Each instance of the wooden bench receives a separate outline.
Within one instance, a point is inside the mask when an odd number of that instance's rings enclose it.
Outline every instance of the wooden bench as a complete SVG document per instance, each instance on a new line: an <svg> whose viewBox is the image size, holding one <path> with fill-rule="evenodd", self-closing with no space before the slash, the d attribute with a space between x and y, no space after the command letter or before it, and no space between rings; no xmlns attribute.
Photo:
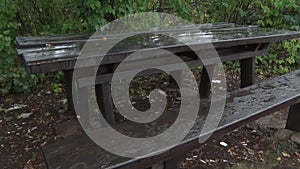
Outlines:
<svg viewBox="0 0 300 169"><path fill-rule="evenodd" d="M166 169L171 169L176 168L177 164L175 159L200 146L199 139L206 137L200 134L205 118L203 113L207 107L203 101L196 123L182 142L166 152L152 157L139 159L130 159L117 156L105 151L98 146L85 135L80 135L72 137L44 148L45 157L47 162L48 168L52 169L63 168L69 169L78 167L79 168L129 168L127 169L139 168L156 167ZM300 70L260 83L228 93L225 110L218 128L213 132L211 139L218 137L242 126L259 118L275 112L286 107L288 107L300 102ZM158 133L162 132L155 127L160 125L159 123L152 128L148 128L144 126L136 126L131 123L124 123L116 127L121 131L129 128L139 134L144 136L145 132L152 134L153 130ZM290 118L287 123L287 127L291 129L299 129L299 125L291 123L300 120L300 109L294 108L297 113L297 119ZM166 125L166 120L161 122ZM169 117L170 121L173 118ZM174 115L175 113L168 113Z"/></svg>
<svg viewBox="0 0 300 169"><path fill-rule="evenodd" d="M255 26L243 26L230 23L218 23L212 24L197 25L197 29L187 29L167 30L171 33L175 31L180 34L192 33L185 38L197 36L198 29L214 37L212 43L219 55L222 62L234 60L241 60L241 87L247 87L227 94L226 108L218 128L213 133L212 138L229 132L254 120L288 106L292 106L289 115L289 119L287 124L287 128L299 130L297 124L299 120L299 101L299 70L272 80L255 84L255 57L267 54L267 46L273 42L287 39L300 37L300 33L292 31L266 29ZM207 109L210 104L208 97L211 85L208 75L218 61L207 57L204 62L207 63L204 68L200 83L200 95L202 99L199 114L196 123L192 129L182 142L166 152L148 158L132 159L120 157L107 152L96 145L85 135L75 136L58 143L44 147L44 153L48 168L157 168L176 168L178 159L180 157L189 151L199 146L199 140L206 137L200 134L201 129L206 116ZM61 70L65 72L67 95L69 103L69 107L73 109L72 96L72 75L74 66L82 46L89 36L87 35L79 35L73 36L40 37L23 37L17 38L18 52L22 62L29 73L42 73L59 71ZM132 53L146 48L161 49L167 50L177 55L191 67L203 66L203 61L198 60L193 51L185 45L179 44L173 42L162 46L137 46L128 42L124 49L118 49L118 51L112 51L102 63L102 71L98 73L96 89L98 103L101 105L103 115L108 122L120 131L128 129L134 129L131 131L144 136L151 135L162 132L162 127L158 130L154 127L164 123L173 123L176 113L172 113L164 112L169 115L162 121L158 121L152 128L148 128L142 125L134 124L127 122L120 124L115 124L115 120L113 114L113 105L110 99L102 99L105 98L111 98L109 83L114 72L115 67L125 58ZM206 45L201 42L194 42L192 45L196 46L200 48ZM95 62L94 58L88 58L83 61L89 64ZM94 69L96 65L90 65L84 68L87 71ZM86 87L79 90L87 97ZM146 32L148 34L160 34L160 31ZM83 79L90 77L81 77ZM88 118L83 121L89 121ZM146 74L139 74L142 76Z"/></svg>

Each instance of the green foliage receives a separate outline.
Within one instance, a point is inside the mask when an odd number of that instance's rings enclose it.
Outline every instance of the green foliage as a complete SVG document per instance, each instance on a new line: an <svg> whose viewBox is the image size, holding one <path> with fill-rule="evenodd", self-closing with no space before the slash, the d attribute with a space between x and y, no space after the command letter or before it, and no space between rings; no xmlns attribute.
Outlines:
<svg viewBox="0 0 300 169"><path fill-rule="evenodd" d="M90 0L0 0L0 80L0 96L12 92L24 92L29 91L30 87L36 84L37 80L43 81L45 79L45 75L40 75L37 77L32 75L28 75L24 69L18 63L15 48L15 37L20 36L50 35L75 33L94 32L102 26L111 21L120 17L139 12L156 11L178 14L187 19L190 17L190 13L188 9L189 5L188 1L176 0L168 0L166 1L160 0ZM54 85L53 87L55 91L60 92L60 86ZM63 74L59 73L56 75L62 78Z"/></svg>
<svg viewBox="0 0 300 169"><path fill-rule="evenodd" d="M52 90L53 90L55 94L59 94L63 92L63 87L62 83L64 78L64 73L63 71L59 71L55 73L54 76L55 79L53 80L56 81L51 84Z"/></svg>
<svg viewBox="0 0 300 169"><path fill-rule="evenodd" d="M51 85L53 90L55 94L59 94L62 93L63 89L63 88L62 84L58 83L52 83L52 85Z"/></svg>
<svg viewBox="0 0 300 169"><path fill-rule="evenodd" d="M224 69L227 70L232 70L233 72L234 73L239 74L240 72L240 62L236 61L229 61L223 64L224 65Z"/></svg>
<svg viewBox="0 0 300 169"><path fill-rule="evenodd" d="M193 11L194 16L193 21L202 23L213 22L230 22L242 24L257 24L264 27L291 29L299 30L300 20L299 21L300 13L300 1L296 0L200 0L193 0L191 4Z"/></svg>
<svg viewBox="0 0 300 169"><path fill-rule="evenodd" d="M20 36L49 35L94 32L107 23L113 20L121 17L139 12L145 12L154 11L175 14L185 19L198 23L219 22L232 22L242 24L257 24L261 26L280 29L290 29L299 30L300 20L300 0L0 0L0 96L9 92L24 92L29 90L38 80L43 81L46 75L33 76L27 74L17 60L15 48L15 37ZM283 73L289 71L299 65L299 41L288 41L272 46L272 55L258 58L257 62L262 69L258 72ZM63 73L58 73L57 76L63 78ZM237 67L237 65L230 66L229 63L227 67Z"/></svg>
<svg viewBox="0 0 300 169"><path fill-rule="evenodd" d="M26 73L24 69L20 67L17 61L15 47L14 49L15 43L14 39L19 33L21 25L15 18L18 10L18 8L13 1L7 0L0 0L0 7L1 11L0 18L0 96L12 91L17 92L27 92L33 84L35 84L37 80L35 76L31 76Z"/></svg>
<svg viewBox="0 0 300 169"><path fill-rule="evenodd" d="M294 39L290 41L285 41L283 45L283 46L286 50L288 52L290 60L289 58L288 62L290 64L295 64L300 65L300 39L296 40L297 39Z"/></svg>
<svg viewBox="0 0 300 169"><path fill-rule="evenodd" d="M262 9L258 15L261 16L257 22L260 26L266 27L270 27L280 29L289 29L300 30L300 1L296 0L271 0L267 3L259 2ZM264 73L282 74L287 73L300 66L299 61L300 56L299 52L300 48L300 40L292 40L290 41L286 41L282 43L278 43L271 46L271 54L263 57L258 58L258 62L256 62L260 64L262 69L258 71L260 74Z"/></svg>
<svg viewBox="0 0 300 169"><path fill-rule="evenodd" d="M258 16L260 16L258 19L257 23L262 26L267 27L272 27L284 29L291 29L300 30L300 18L299 20L300 14L300 2L297 0L271 0L267 2L261 1L259 1L259 4L262 9L259 14Z"/></svg>
<svg viewBox="0 0 300 169"><path fill-rule="evenodd" d="M41 74L39 74L38 77L39 82L44 82L45 81L47 76L43 73Z"/></svg>
<svg viewBox="0 0 300 169"><path fill-rule="evenodd" d="M256 62L259 66L257 70L258 74L284 74L289 72L295 69L299 68L300 62L300 52L299 54L300 48L300 40L293 39L293 40L281 42L282 43L277 43L273 44L270 48L270 54L260 57L257 58Z"/></svg>
<svg viewBox="0 0 300 169"><path fill-rule="evenodd" d="M241 24L249 24L258 25L262 27L280 29L285 29L300 30L300 0L200 0L194 0L192 3L194 16L193 21L198 23L217 22L231 22ZM300 66L299 57L299 41L293 40L291 41L287 41L283 43L277 43L271 46L271 54L258 58L257 63L259 64L258 73L261 74L281 74L286 73ZM230 63L225 66L230 69L236 67Z"/></svg>
<svg viewBox="0 0 300 169"><path fill-rule="evenodd" d="M60 82L62 82L62 81L64 77L64 72L63 71L59 71L55 74L55 78Z"/></svg>
<svg viewBox="0 0 300 169"><path fill-rule="evenodd" d="M193 11L193 15L197 17L193 18L195 22L199 23L222 22L230 22L244 24L249 24L254 22L254 15L255 15L257 11L258 1L252 0L205 0L199 1L201 0L195 0L192 4L194 10Z"/></svg>

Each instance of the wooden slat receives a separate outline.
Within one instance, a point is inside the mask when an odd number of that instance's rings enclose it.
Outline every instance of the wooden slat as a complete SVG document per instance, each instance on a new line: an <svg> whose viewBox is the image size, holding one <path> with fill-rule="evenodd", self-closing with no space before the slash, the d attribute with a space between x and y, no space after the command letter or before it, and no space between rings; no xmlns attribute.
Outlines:
<svg viewBox="0 0 300 169"><path fill-rule="evenodd" d="M184 28L180 29L175 29L155 31L142 32L126 33L127 36L140 35L146 36L145 34L153 35L157 35L162 33L168 36L174 37L177 39L184 37L185 40L188 40L188 43L203 43L203 38L210 39L214 44L221 40L235 39L240 38L262 36L278 34L282 34L284 32L279 30L274 30L263 28L259 28L256 26L244 26L238 27L233 27L217 29L200 29L196 27L187 29ZM34 48L38 51L38 48L43 48L51 46L57 46L67 44L74 44L72 43L84 44L90 36L86 35L87 38L78 39L67 36L65 37L57 37L54 40L50 37L43 38L43 40L37 41L33 40L23 41L17 41L19 49L24 49L21 51L25 51L29 48ZM124 34L106 34L102 35L94 35L91 40L97 41L97 42L101 43L101 41L106 42L112 40L117 40L126 35ZM157 37L159 42L163 42L164 46L168 46L177 45L178 43L167 41L166 37ZM144 44L151 43L150 39L142 43ZM146 48L153 47L159 47L157 46L142 46ZM136 41L145 40L145 38L139 39L137 37ZM126 48L130 47L133 44L127 44ZM289 33L286 30L285 33ZM141 47L137 48L141 50ZM136 49L130 49L133 50L138 50ZM69 37L70 39L65 38ZM49 40L46 39L49 38Z"/></svg>
<svg viewBox="0 0 300 169"><path fill-rule="evenodd" d="M242 26L240 27L235 27L216 29L200 29L196 27L187 29L181 28L183 29L173 29L167 30L142 32L126 33L130 36L138 34L142 35L143 34L157 35L163 33L164 35L168 35L177 38L184 37L185 39L189 39L192 41L189 43L203 43L203 41L198 42L197 39L203 40L204 36L208 40L210 36L213 43L217 43L218 41L232 39L248 38L262 36L268 36L284 34L290 34L294 31L277 30L264 28L259 28L256 26ZM25 42L21 41L16 42L20 44L18 48L26 50L28 48L54 46L60 46L58 45L77 43L81 44L85 43L88 38L76 39L77 38L68 37L71 39L57 37L54 41L51 37L47 37L40 41L33 41L29 40ZM103 35L97 35L93 36L92 40L99 42L104 41L108 41L118 39L121 37L124 37L124 34L105 34ZM164 41L165 37L158 39L160 42L164 42L165 46L171 46L176 44L168 42L169 41ZM132 46L130 44L125 47ZM90 37L87 34L86 37ZM141 39L137 39L138 42ZM49 38L49 40L46 39Z"/></svg>
<svg viewBox="0 0 300 169"><path fill-rule="evenodd" d="M79 87L91 86L94 85L94 81L96 84L106 83L104 82L110 82L113 75L119 74L117 73L108 73L108 72L105 74L96 76L95 81L93 77L85 77L81 79L79 79ZM248 52L235 54L231 54L221 57L221 61L223 62L231 60L242 59L249 58L262 55L267 54L268 50L261 50L263 51ZM203 59L203 62L200 60L194 60L188 57L181 57L184 62L191 68L199 66L203 66L203 63L207 63L207 65L210 65L217 64L219 60L215 58L211 58ZM160 65L163 67L168 67L169 71L178 71L182 70L180 66L176 63L172 62L172 56L168 65ZM156 71L152 70L154 71L146 71L142 72L137 76L143 76L152 74L161 73L161 71ZM138 61L134 62L128 63L127 67L132 68L136 65L140 65L142 64ZM157 59L151 59L150 61L153 63L159 63L162 59L163 58L159 58ZM131 74L133 69L129 69L125 71L127 72L121 72L119 73ZM121 80L123 79L118 79Z"/></svg>
<svg viewBox="0 0 300 169"><path fill-rule="evenodd" d="M70 42L78 40L86 39L90 37L90 35L86 34L83 34L79 35L71 35L53 36L42 36L24 37L18 37L16 38L17 46L20 49L32 48L37 47L46 47L45 43L46 44L48 44L57 42L63 42L67 40ZM61 44L63 43L59 43Z"/></svg>
<svg viewBox="0 0 300 169"><path fill-rule="evenodd" d="M56 60L50 59L53 57L46 57L49 56L47 52L39 52L41 53L35 55L34 53L24 53L23 55L27 60L23 61L25 67L28 67L28 71L31 73L41 73L50 72L69 69L73 69L75 64L77 53L76 51L68 50L63 50L65 51L56 52L58 53L52 56L54 56ZM239 45L231 48L226 51L227 49L222 48L218 49L217 50L221 58L221 60L227 61L228 60L234 60L241 59L239 57L242 52L249 54L250 53L249 49L245 48L239 49ZM113 54L113 58L112 55L108 55L102 60L101 64L109 64L118 63L124 59L128 54L129 53L120 53L116 54ZM97 61L100 57L91 57L83 60L84 64L88 66L96 66ZM179 54L179 55L184 52L181 51L185 51L188 49L182 48L172 48L173 52ZM29 61L31 60L35 60L30 58L37 57L44 58L44 60L40 59L39 61ZM261 56L259 55L252 55L255 54L259 54L257 52L253 52L250 57ZM236 58L233 58L229 59L228 56L236 56ZM49 52L53 54L53 51ZM226 58L228 59L223 59L222 57ZM150 56L153 57L158 57L156 56ZM42 56L45 55L47 56Z"/></svg>
<svg viewBox="0 0 300 169"><path fill-rule="evenodd" d="M56 50L63 49L67 47L73 46L77 49L77 46L81 46L85 43L88 38L82 39L77 39L71 36L63 36L61 37L41 37L41 41L31 40L30 36L28 41L21 41L19 40L23 38L17 38L17 43L19 44L18 49L18 54L21 54L27 52L35 52L51 50ZM258 27L252 26L247 26L243 27L226 28L218 29L212 29L205 31L201 30L203 31L202 33L198 31L193 28L193 30L187 30L183 29L173 30L167 33L174 37L185 36L189 39L189 36L194 38L199 37L201 41L203 37L204 36L222 34L228 34L227 36L231 37L231 34L242 34L240 35L247 33L249 30L254 29L258 29ZM100 42L105 40L106 41L113 39L120 38L118 37L114 37L117 35L104 35L97 37L93 37L93 39L98 41ZM126 49L131 46L131 44L129 44L126 48ZM146 32L144 33L151 34L151 32L150 32ZM176 45L174 44L164 44L167 45ZM138 50L136 49L129 49L132 50ZM90 37L87 34L86 37ZM82 37L80 36L74 36L77 37ZM131 35L133 35L132 32ZM146 47L147 48L151 46ZM185 34L188 33L187 35ZM112 37L109 36L114 36Z"/></svg>
<svg viewBox="0 0 300 169"><path fill-rule="evenodd" d="M155 163L168 160L178 155L186 153L199 146L199 138L205 138L207 135L200 135L206 116L202 113L207 111L208 103L202 100L198 118L194 126L182 142L166 152L162 150L161 154L147 158L135 159L130 159L117 156L105 151L99 147L85 135L77 136L49 146L44 149L45 156L49 169L56 168L71 168L75 166L80 166L88 168L125 168L132 169L149 167ZM217 137L233 130L259 118L281 109L295 104L300 102L300 70L260 83L227 94L226 107L218 127L214 132L211 139ZM125 130L136 136L141 135L141 136L157 134L165 130L162 128L156 128L161 124L165 125L173 122L177 115L168 111L162 114L169 118L160 118L155 123L154 128L149 127L153 125L142 124L124 123L115 128L120 132ZM113 140L118 144L123 145L117 140ZM140 149L147 147L146 145ZM161 119L168 119L166 121Z"/></svg>
<svg viewBox="0 0 300 169"><path fill-rule="evenodd" d="M53 36L46 36L26 37L16 37L17 45L20 48L26 48L35 46L38 47L44 46L46 44L51 44L49 43L55 44L57 41L60 45L63 42L67 43L76 41L80 41L84 42L92 35L88 34L82 34L78 35L73 35ZM180 31L185 31L192 30L196 28L203 30L215 30L232 28L237 27L245 27L249 28L249 26L242 26L237 25L233 23L220 22L220 23L205 24L193 25L187 25L175 27L165 30L158 30L154 31L156 29L150 30L146 32L136 32L140 34L143 33L157 33L161 32ZM112 35L103 35L107 38L112 37L117 37L121 35L119 34L114 34ZM98 36L98 38L102 39L102 36ZM255 26L250 26L251 27L257 27Z"/></svg>

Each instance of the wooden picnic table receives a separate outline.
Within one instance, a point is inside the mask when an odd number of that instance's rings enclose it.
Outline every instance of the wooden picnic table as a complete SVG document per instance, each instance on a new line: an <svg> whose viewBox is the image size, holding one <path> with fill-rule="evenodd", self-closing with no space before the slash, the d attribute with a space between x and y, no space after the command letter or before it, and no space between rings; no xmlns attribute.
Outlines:
<svg viewBox="0 0 300 169"><path fill-rule="evenodd" d="M203 41L203 37L209 38L209 43L211 43L217 52L222 62L241 60L241 87L247 87L230 93L228 97L224 114L214 136L219 136L247 123L287 106L291 106L287 128L300 131L298 123L300 118L299 107L299 70L295 72L273 80L255 85L255 58L268 53L267 47L271 43L300 37L300 32L284 30L269 29L251 25L240 25L222 22L223 23L204 24L193 26L181 26L163 30L155 30L144 32L136 32L122 44L116 46L107 54L101 52L92 57L83 58L81 62L85 63L83 69L89 70L99 66L94 64L99 57L103 57L101 65L102 69L95 81L102 83L96 86L96 93L100 93L101 98L111 98L109 83L116 67L124 58L137 51L144 49L148 51L159 49L167 50L177 55L191 67L204 66L200 84L200 97L208 97L211 81L208 76L218 61L209 57L199 60L189 46L204 50L210 45ZM169 160L198 146L198 138L204 137L198 134L203 126L204 117L199 116L193 128L184 140L170 151L152 157L139 159L131 159L119 157L103 150L92 142L87 136L78 136L50 146L44 149L45 155L49 168L70 168L80 162L89 167L103 165L104 167L137 168L152 166L154 162L164 163L164 168L175 168L176 163ZM27 71L33 74L61 71L65 72L67 95L69 103L72 99L72 75L75 63L85 42L89 39L90 35L68 35L66 36L32 37L21 37L17 38L18 53ZM110 124L114 124L113 106L109 99L98 100L104 108L104 116ZM109 35L99 35L96 39L99 43L123 36L119 34L111 34ZM138 129L143 127L125 123L116 127L120 129L134 128ZM153 56L149 58L141 57L141 61L147 59L152 60L162 56ZM184 38L188 45L181 42L179 38ZM87 90L79 90L87 97ZM176 38L169 38L168 34ZM131 62L139 62L138 59ZM140 134L145 134L143 130Z"/></svg>
<svg viewBox="0 0 300 169"><path fill-rule="evenodd" d="M111 79L115 68L121 61L129 55L137 51L144 49L162 49L167 50L177 55L191 67L201 66L205 65L201 78L200 89L201 97L206 97L209 95L210 83L209 75L218 61L209 57L205 57L205 60L199 60L189 46L193 46L202 50L208 46L207 42L203 41L203 36L212 44L220 57L222 62L236 60L241 60L241 88L255 83L255 79L256 75L255 70L255 57L264 55L268 53L267 47L271 43L283 40L300 37L300 33L295 31L269 29L251 25L240 25L222 22L223 23L203 24L194 26L190 25L176 27L164 30L156 30L145 32L136 32L123 43L115 47L107 54L100 52L97 56L84 58L80 61L85 63L87 69L99 65L93 65L99 57L104 57L101 63L102 68L100 74L104 76L97 77L97 83L104 83L98 87L98 93L106 95L98 98L111 98L110 93L105 91L109 88L108 83ZM69 107L73 109L72 96L72 76L75 63L80 53L81 48L91 35L82 35L51 36L47 37L18 37L17 40L18 53L27 71L32 74L61 71L65 71L66 88ZM95 37L98 43L100 44L122 36L121 34L111 34L109 35L99 35ZM105 116L110 122L114 121L110 114L112 114L112 104L104 100L99 100L106 109L107 114ZM186 45L179 40L185 38ZM171 38L166 35L169 35L176 38Z"/></svg>
<svg viewBox="0 0 300 169"><path fill-rule="evenodd" d="M238 25L231 23L216 23L214 24L210 24L196 25L196 27L181 27L174 29L144 32L141 32L140 36L135 36L131 39L113 49L109 54L98 53L100 57L105 55L106 59L102 60L102 64L113 64L118 63L127 56L132 53L144 49L164 49L172 52L176 54L189 56L191 49L181 42L180 39L188 39L188 45L193 46L205 46L207 42L203 42L203 37L210 40L216 49L220 56L222 61L245 59L266 54L266 48L269 43L299 37L299 32L283 30L278 30L262 28L255 26L248 26ZM72 70L76 60L84 43L86 42L90 35L71 35L67 36L35 37L18 37L17 40L18 54L20 55L25 67L29 73L40 73L53 72L61 70ZM97 43L101 43L101 41L108 41L113 38L118 38L119 34L116 34L99 36ZM161 33L176 37L176 40L163 35L162 37ZM87 60L92 60L96 58L87 58Z"/></svg>

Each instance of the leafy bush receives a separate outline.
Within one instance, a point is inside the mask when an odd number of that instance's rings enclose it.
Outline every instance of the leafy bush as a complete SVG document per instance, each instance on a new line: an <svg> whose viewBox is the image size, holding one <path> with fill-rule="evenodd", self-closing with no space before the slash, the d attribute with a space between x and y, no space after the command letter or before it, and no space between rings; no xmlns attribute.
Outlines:
<svg viewBox="0 0 300 169"><path fill-rule="evenodd" d="M258 57L256 61L256 63L260 65L259 66L257 70L259 74L284 74L298 68L300 64L300 56L299 52L300 48L300 40L292 39L294 40L286 41L282 42L273 44L270 48L270 52L271 53L266 56Z"/></svg>
<svg viewBox="0 0 300 169"><path fill-rule="evenodd" d="M194 21L199 23L214 22L224 21L228 22L232 22L240 24L253 24L268 28L285 29L300 30L300 0L225 0L196 0L192 3L193 9ZM279 74L286 73L299 66L299 50L300 40L294 40L290 41L286 41L282 44L281 42L271 45L270 49L272 54L257 58L257 64L259 65L258 72L259 74L268 73ZM228 66L230 69L236 66Z"/></svg>
<svg viewBox="0 0 300 169"><path fill-rule="evenodd" d="M170 0L165 2L153 0L96 0L0 0L0 8L1 12L0 17L0 95L6 94L9 92L27 92L37 81L37 77L32 75L28 75L22 67L18 63L15 48L15 38L18 36L23 36L46 35L92 32L98 29L108 22L120 17L138 12L155 11L166 11L179 14L186 18L189 16L188 4L186 1L178 0Z"/></svg>
<svg viewBox="0 0 300 169"><path fill-rule="evenodd" d="M269 27L281 29L289 29L300 30L300 19L299 21L300 13L300 1L296 0L270 0L269 2L264 4L261 1L260 5L262 9L259 15L260 17L257 22L260 26ZM300 55L298 51L300 50L300 40L294 40L277 43L271 46L271 53L267 56L262 57L258 58L257 63L263 65L260 67L264 68L258 73L264 73L262 72L277 74L283 74L289 72L298 67L299 67Z"/></svg>
<svg viewBox="0 0 300 169"><path fill-rule="evenodd" d="M300 13L300 1L296 0L193 0L191 4L193 11L193 21L196 22L206 23L209 22L230 22L242 24L257 24L264 27L267 27L283 29L289 29L300 30L300 19L299 21Z"/></svg>
<svg viewBox="0 0 300 169"><path fill-rule="evenodd" d="M257 23L262 26L267 27L272 27L282 29L291 29L300 30L300 19L299 21L300 13L300 2L297 0L271 0L264 3L261 0L259 4L261 8L262 8L257 15Z"/></svg>
<svg viewBox="0 0 300 169"><path fill-rule="evenodd" d="M21 25L15 19L16 14L18 9L16 5L12 1L6 0L1 0L0 3L1 14L0 15L0 95L4 95L11 91L20 92L24 91L28 91L31 86L37 82L35 76L31 76L26 73L24 69L20 67L17 61L15 47L14 49L15 43L14 39L19 33L19 29Z"/></svg>
<svg viewBox="0 0 300 169"><path fill-rule="evenodd" d="M283 29L290 29L299 30L300 20L300 1L296 0L196 0L96 0L0 0L0 96L9 92L21 92L28 91L37 81L36 76L28 75L22 67L18 63L15 48L15 38L18 36L24 36L47 35L93 32L105 24L117 18L138 12L156 11L169 13L178 15L184 18L197 23L217 22L220 21L233 22L241 24L257 24L264 27L269 27ZM299 55L297 51L299 48L299 41L287 41L287 42L275 44L272 48L273 52L271 55L259 58L256 63L261 64L264 69L272 70L271 73L282 73L288 71L299 63ZM279 52L283 49L286 52Z"/></svg>

